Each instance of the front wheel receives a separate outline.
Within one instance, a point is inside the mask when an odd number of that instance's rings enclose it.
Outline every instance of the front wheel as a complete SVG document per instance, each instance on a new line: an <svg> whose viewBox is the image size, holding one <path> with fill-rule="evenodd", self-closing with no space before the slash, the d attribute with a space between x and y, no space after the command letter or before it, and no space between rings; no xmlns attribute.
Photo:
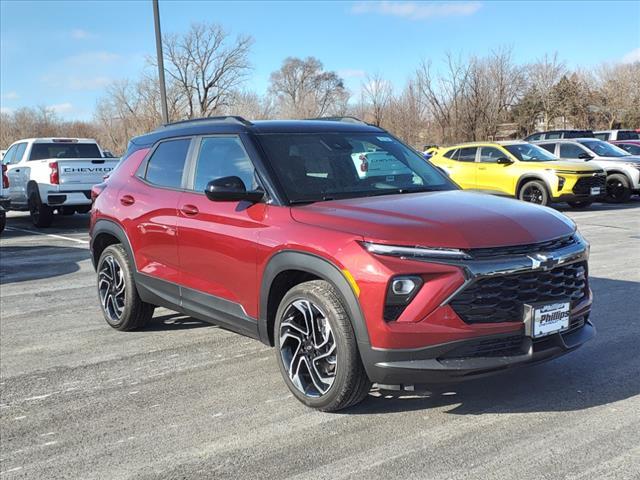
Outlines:
<svg viewBox="0 0 640 480"><path fill-rule="evenodd" d="M316 280L300 284L292 288L283 298L277 311L274 332L277 360L286 384L295 397L307 406L323 411L336 411L355 405L364 399L370 390L371 385L361 361L353 328L349 317L334 287L326 281Z"/></svg>
<svg viewBox="0 0 640 480"><path fill-rule="evenodd" d="M629 181L625 175L621 174L612 174L607 176L606 189L606 200L611 203L622 203L628 201L631 196L631 190Z"/></svg>
<svg viewBox="0 0 640 480"><path fill-rule="evenodd" d="M104 317L108 324L115 329L125 331L143 327L151 320L155 306L142 301L138 294L134 279L132 263L122 245L116 244L107 247L102 253L98 262L98 279L97 286L101 306Z"/></svg>
<svg viewBox="0 0 640 480"><path fill-rule="evenodd" d="M537 180L533 180L525 183L521 188L519 192L518 198L523 201L545 206L549 204L550 200L550 196L544 183Z"/></svg>
<svg viewBox="0 0 640 480"><path fill-rule="evenodd" d="M567 202L569 206L575 209L583 209L587 208L592 205L593 201L575 200L573 201L569 201Z"/></svg>

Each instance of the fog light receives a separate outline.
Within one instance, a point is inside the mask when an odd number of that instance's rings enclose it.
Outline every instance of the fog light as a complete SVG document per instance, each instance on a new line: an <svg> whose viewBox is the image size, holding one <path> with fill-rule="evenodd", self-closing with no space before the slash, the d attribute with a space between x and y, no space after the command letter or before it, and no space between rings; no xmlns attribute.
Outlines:
<svg viewBox="0 0 640 480"><path fill-rule="evenodd" d="M559 191L562 190L565 183L565 178L561 176L558 176L558 189Z"/></svg>
<svg viewBox="0 0 640 480"><path fill-rule="evenodd" d="M392 292L397 295L408 295L416 288L416 283L410 278L400 278L402 279L397 279L393 281L392 286Z"/></svg>

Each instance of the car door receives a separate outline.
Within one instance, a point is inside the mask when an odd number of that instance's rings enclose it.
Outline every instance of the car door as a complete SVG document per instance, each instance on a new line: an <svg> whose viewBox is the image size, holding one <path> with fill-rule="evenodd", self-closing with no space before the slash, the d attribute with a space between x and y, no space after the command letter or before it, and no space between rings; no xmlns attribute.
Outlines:
<svg viewBox="0 0 640 480"><path fill-rule="evenodd" d="M493 193L497 193L513 195L515 191L515 178L511 173L515 162L510 157L507 153L496 147L482 146L480 150L476 181L477 183L477 189ZM501 164L497 163L499 158L507 158L514 163L509 164Z"/></svg>
<svg viewBox="0 0 640 480"><path fill-rule="evenodd" d="M172 302L179 302L179 290L177 286L179 279L179 265L177 245L177 212L178 204L185 180L185 164L191 141L190 137L162 141L155 146L137 171L118 192L118 200L122 218L133 250L137 270L142 273L159 295ZM161 283L152 281L161 279Z"/></svg>
<svg viewBox="0 0 640 480"><path fill-rule="evenodd" d="M268 206L264 203L251 204L247 202L209 200L204 192L207 185L210 181L225 177L235 176L241 179L247 190L260 189L253 163L239 135L214 135L200 137L195 145L190 163L191 177L189 181L189 189L180 195L178 218L178 244L180 263L183 307L187 310L225 322L232 329L253 335L257 332L257 274L256 267L258 234L265 226L264 221Z"/></svg>
<svg viewBox="0 0 640 480"><path fill-rule="evenodd" d="M562 159L572 160L579 161L585 161L591 159L586 157L586 155L593 155L583 147L576 143L560 143L559 147L558 156ZM582 156L584 158L579 158Z"/></svg>
<svg viewBox="0 0 640 480"><path fill-rule="evenodd" d="M27 203L27 186L29 175L28 169L26 165L25 150L26 152L27 142L22 142L12 146L5 156L3 161L8 166L7 175L9 179L9 195L11 199L11 203L15 205L22 205Z"/></svg>
<svg viewBox="0 0 640 480"><path fill-rule="evenodd" d="M476 159L477 147L463 147L446 153L443 158L448 158L447 164L442 166L450 177L464 189L476 189L476 183L477 165L475 161Z"/></svg>

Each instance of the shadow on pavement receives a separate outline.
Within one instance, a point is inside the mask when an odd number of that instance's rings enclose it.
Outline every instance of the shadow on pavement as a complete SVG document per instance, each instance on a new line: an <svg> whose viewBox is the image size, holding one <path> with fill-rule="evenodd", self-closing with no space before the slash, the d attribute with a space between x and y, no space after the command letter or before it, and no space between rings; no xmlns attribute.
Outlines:
<svg viewBox="0 0 640 480"><path fill-rule="evenodd" d="M624 203L595 203L586 208L577 209L570 207L567 203L554 204L553 207L557 210L563 212L592 212L614 210L623 210L636 208L640 207L640 196L633 196L630 200Z"/></svg>
<svg viewBox="0 0 640 480"><path fill-rule="evenodd" d="M503 413L554 412L580 410L614 403L640 394L638 342L640 335L640 323L638 319L638 309L629 309L630 299L640 299L640 283L591 277L590 281L595 297L594 308L591 318L598 332L594 339L577 350L547 363L515 370L491 377L443 387L437 392L413 395L409 392L391 395L373 392L363 403L343 412L345 414L380 414L450 406L448 413L460 415L473 415Z"/></svg>
<svg viewBox="0 0 640 480"><path fill-rule="evenodd" d="M38 245L32 246L6 246L0 247L0 285L55 277L72 273L79 270L79 262L90 258L89 248Z"/></svg>
<svg viewBox="0 0 640 480"><path fill-rule="evenodd" d="M216 327L215 325L178 313L169 313L164 315L155 316L149 324L145 327L136 331L142 332L159 331L168 331L183 330L206 327Z"/></svg>
<svg viewBox="0 0 640 480"><path fill-rule="evenodd" d="M63 235L71 233L88 233L90 214L85 214L63 215L55 214L52 226L45 228L39 228L34 226L27 212L10 212L7 218L6 225L7 229L2 234L2 238L15 238L32 234L21 230L12 230L12 228L27 230L44 234L56 234Z"/></svg>

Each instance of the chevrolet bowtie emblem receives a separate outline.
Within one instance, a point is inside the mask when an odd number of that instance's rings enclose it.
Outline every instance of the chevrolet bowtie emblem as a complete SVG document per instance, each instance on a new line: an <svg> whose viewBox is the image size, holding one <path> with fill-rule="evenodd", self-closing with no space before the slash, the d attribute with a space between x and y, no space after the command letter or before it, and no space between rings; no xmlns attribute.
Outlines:
<svg viewBox="0 0 640 480"><path fill-rule="evenodd" d="M549 270L558 264L558 260L547 256L543 254L536 254L527 257L531 259L533 269L538 269Z"/></svg>

